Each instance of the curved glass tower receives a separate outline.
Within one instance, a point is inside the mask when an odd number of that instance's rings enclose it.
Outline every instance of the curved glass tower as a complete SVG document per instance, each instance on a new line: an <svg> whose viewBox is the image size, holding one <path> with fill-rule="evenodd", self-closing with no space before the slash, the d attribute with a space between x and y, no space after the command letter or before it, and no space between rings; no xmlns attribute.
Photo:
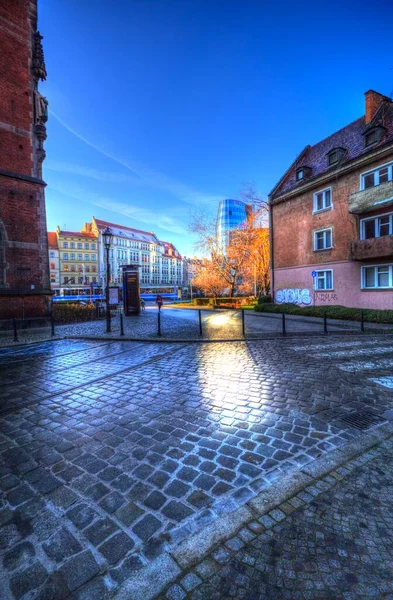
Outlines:
<svg viewBox="0 0 393 600"><path fill-rule="evenodd" d="M229 241L229 231L236 229L241 228L242 224L246 222L252 206L238 200L232 199L220 200L218 211L216 227L217 236L219 245L223 254L225 254Z"/></svg>

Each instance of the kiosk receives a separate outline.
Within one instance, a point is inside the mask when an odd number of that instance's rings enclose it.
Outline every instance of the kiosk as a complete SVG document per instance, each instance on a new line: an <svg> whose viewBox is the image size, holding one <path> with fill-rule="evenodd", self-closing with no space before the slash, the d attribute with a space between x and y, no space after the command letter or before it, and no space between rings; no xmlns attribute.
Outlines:
<svg viewBox="0 0 393 600"><path fill-rule="evenodd" d="M141 309L140 304L139 266L138 265L122 265L123 275L123 296L124 314L127 316L133 314L139 314Z"/></svg>

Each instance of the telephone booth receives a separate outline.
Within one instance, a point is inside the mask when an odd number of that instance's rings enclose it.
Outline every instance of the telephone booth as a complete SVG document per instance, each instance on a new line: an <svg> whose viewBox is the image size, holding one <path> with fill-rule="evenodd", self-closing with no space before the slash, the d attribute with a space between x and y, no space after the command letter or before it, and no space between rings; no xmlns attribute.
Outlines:
<svg viewBox="0 0 393 600"><path fill-rule="evenodd" d="M140 296L139 273L139 267L136 265L122 265L123 273L123 299L124 313L125 315L138 314L140 313Z"/></svg>

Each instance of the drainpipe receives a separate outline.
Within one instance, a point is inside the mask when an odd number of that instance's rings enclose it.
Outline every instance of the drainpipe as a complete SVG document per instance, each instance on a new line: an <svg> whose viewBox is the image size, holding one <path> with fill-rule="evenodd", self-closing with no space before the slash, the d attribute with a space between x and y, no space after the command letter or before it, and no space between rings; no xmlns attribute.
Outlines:
<svg viewBox="0 0 393 600"><path fill-rule="evenodd" d="M270 249L270 256L271 278L271 296L274 303L275 292L274 281L274 246L273 223L273 207L272 200L273 199L269 198L269 204L270 208L269 213L269 227Z"/></svg>

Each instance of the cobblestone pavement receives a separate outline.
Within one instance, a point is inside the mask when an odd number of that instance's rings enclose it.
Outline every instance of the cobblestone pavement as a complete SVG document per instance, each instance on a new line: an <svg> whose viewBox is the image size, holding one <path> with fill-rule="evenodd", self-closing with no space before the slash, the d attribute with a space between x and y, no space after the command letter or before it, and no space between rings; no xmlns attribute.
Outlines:
<svg viewBox="0 0 393 600"><path fill-rule="evenodd" d="M213 600L232 599L255 600L317 600L350 600L393 599L393 439L391 438L378 448L349 463L322 479L315 485L295 495L276 509L249 524L208 555L191 570L185 572L160 596L160 600Z"/></svg>
<svg viewBox="0 0 393 600"><path fill-rule="evenodd" d="M110 598L133 573L218 516L234 510L282 476L310 464L314 459L363 435L359 427L366 428L392 418L392 393L393 337L349 337L207 344L167 344L66 340L0 350L0 489L4 492L0 505L0 599L46 600L66 598L91 599Z"/></svg>
<svg viewBox="0 0 393 600"><path fill-rule="evenodd" d="M217 310L201 310L202 330L204 339L243 339L241 311ZM161 329L163 338L193 340L200 340L198 311L194 309L178 309L168 306L161 311ZM56 336L61 338L87 336L95 337L118 338L120 334L120 315L112 317L112 333L106 334L106 320L95 321L68 325L56 326ZM124 326L125 336L135 339L158 339L157 309L150 307L138 316L124 317ZM250 310L245 312L245 334L247 338L266 336L274 336L282 333L282 315L256 313ZM322 334L324 329L323 318L304 318L286 315L286 331L288 335L299 334ZM51 339L51 327L47 326L40 329L31 330L27 329L18 331L18 338L21 343L47 340ZM359 323L353 322L332 320L328 319L328 332L352 334L359 332L360 327ZM13 331L1 332L0 346L6 346L13 342ZM393 331L391 327L376 324L366 323L365 328L371 333L373 329Z"/></svg>

